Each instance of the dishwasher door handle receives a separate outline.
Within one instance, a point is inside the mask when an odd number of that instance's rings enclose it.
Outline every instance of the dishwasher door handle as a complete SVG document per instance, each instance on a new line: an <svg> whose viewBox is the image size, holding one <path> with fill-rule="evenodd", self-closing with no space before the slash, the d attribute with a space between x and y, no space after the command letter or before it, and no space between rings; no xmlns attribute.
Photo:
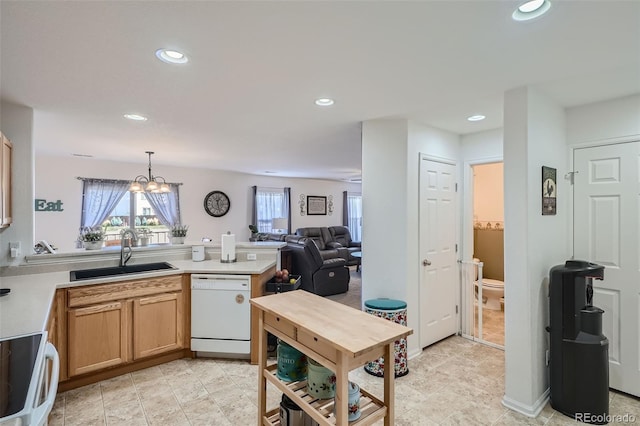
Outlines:
<svg viewBox="0 0 640 426"><path fill-rule="evenodd" d="M226 291L248 291L249 287L249 283L243 281L235 282L230 281L222 282L217 282L213 280L204 280L200 281L191 283L191 290L203 290L207 291L211 290Z"/></svg>

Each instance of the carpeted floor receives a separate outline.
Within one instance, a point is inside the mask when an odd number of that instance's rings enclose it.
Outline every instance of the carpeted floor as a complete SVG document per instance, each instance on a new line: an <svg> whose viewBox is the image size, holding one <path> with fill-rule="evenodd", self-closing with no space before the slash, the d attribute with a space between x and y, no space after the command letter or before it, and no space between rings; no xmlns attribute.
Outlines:
<svg viewBox="0 0 640 426"><path fill-rule="evenodd" d="M356 271L356 267L352 266L350 269L350 274L351 276L349 286L349 291L345 293L335 295L327 296L325 297L327 298L354 308L360 310L362 305L361 300L361 273Z"/></svg>

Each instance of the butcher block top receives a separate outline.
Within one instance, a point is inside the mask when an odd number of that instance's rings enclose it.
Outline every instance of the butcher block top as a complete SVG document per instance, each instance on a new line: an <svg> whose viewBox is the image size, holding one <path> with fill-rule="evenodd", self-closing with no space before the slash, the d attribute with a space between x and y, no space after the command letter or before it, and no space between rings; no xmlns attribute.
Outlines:
<svg viewBox="0 0 640 426"><path fill-rule="evenodd" d="M383 346L413 333L411 328L386 320L303 290L297 290L250 299L251 304L259 309L295 326L297 334L314 336L351 358L355 358L369 351L373 348Z"/></svg>

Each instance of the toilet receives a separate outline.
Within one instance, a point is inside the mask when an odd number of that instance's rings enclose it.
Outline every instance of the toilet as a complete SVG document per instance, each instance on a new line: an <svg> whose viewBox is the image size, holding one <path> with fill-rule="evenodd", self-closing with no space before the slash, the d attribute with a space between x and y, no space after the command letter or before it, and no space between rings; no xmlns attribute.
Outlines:
<svg viewBox="0 0 640 426"><path fill-rule="evenodd" d="M499 280L491 279L482 277L482 285L483 307L487 309L496 310L502 310L503 306L501 301L504 297L504 282ZM475 274L475 280L474 280L476 300L477 300L478 290L478 268L477 264L474 264ZM474 262L480 262L479 259L474 258Z"/></svg>

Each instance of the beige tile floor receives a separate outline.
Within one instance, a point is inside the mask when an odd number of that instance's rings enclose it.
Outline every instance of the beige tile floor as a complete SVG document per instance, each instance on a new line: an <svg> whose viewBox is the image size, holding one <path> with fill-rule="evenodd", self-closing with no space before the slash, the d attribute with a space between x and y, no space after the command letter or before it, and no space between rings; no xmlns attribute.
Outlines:
<svg viewBox="0 0 640 426"><path fill-rule="evenodd" d="M257 424L257 380L258 368L245 361L202 359L183 359L59 394L50 418L49 425L195 425L215 425L252 426ZM501 401L504 391L504 352L457 336L453 336L428 348L409 362L409 374L396 380L396 425L563 425L576 424L573 420L555 411L548 405L536 419L528 418L502 406ZM623 394L610 392L610 414L632 413L640 425L640 400ZM382 379L370 375L361 368L350 372L350 379L382 399ZM268 408L276 407L281 394L269 384L268 395Z"/></svg>
<svg viewBox="0 0 640 426"><path fill-rule="evenodd" d="M482 339L499 345L504 346L504 311L500 310L485 309L482 310L483 318L483 323L482 328L483 332ZM474 332L474 336L478 337L478 324L477 320L478 316L478 310L476 305L475 311L476 319L475 317Z"/></svg>

